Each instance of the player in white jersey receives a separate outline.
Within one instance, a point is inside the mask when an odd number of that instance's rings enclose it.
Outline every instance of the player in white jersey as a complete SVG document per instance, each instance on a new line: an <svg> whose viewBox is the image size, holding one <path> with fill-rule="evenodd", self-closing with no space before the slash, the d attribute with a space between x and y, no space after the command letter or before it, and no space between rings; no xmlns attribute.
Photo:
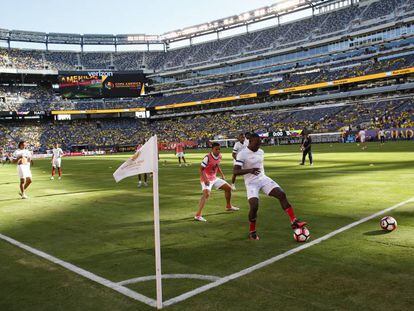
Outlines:
<svg viewBox="0 0 414 311"><path fill-rule="evenodd" d="M385 132L381 127L378 132L378 136L381 144L382 146L385 142Z"/></svg>
<svg viewBox="0 0 414 311"><path fill-rule="evenodd" d="M366 133L364 129L362 127L361 129L358 133L358 136L362 150L366 149L367 148L366 143Z"/></svg>
<svg viewBox="0 0 414 311"><path fill-rule="evenodd" d="M18 145L18 149L12 154L13 163L17 163L17 168L18 174L20 181L20 194L22 199L26 199L28 198L26 194L27 189L32 182L32 175L30 167L31 163L32 153L26 149L26 143L22 140Z"/></svg>
<svg viewBox="0 0 414 311"><path fill-rule="evenodd" d="M62 149L60 148L58 143L56 143L52 151L52 162L51 160L52 166L52 175L50 179L53 180L55 175L56 169L58 170L58 178L60 181L62 177L62 173L61 164L62 158L64 154Z"/></svg>
<svg viewBox="0 0 414 311"><path fill-rule="evenodd" d="M6 162L7 155L5 150L1 148L0 151L0 162L3 166Z"/></svg>
<svg viewBox="0 0 414 311"><path fill-rule="evenodd" d="M237 158L237 154L245 148L247 147L249 142L247 138L245 137L248 137L249 133L243 134L244 133L240 133L238 137L238 141L235 144L233 148L232 156L233 158L233 164L234 166ZM231 187L233 191L236 190L235 184L236 180L236 175L233 174L232 178Z"/></svg>
<svg viewBox="0 0 414 311"><path fill-rule="evenodd" d="M234 168L234 173L236 176L243 175L244 177L250 209L249 214L250 229L249 234L249 239L254 240L259 240L259 237L256 232L256 222L259 203L259 192L261 190L267 195L278 199L282 208L286 212L290 219L292 229L303 228L307 223L297 219L294 213L292 205L289 202L285 193L279 185L265 174L264 167L264 151L260 149L261 141L259 135L254 133L250 137L248 147L244 149L237 155L237 159Z"/></svg>

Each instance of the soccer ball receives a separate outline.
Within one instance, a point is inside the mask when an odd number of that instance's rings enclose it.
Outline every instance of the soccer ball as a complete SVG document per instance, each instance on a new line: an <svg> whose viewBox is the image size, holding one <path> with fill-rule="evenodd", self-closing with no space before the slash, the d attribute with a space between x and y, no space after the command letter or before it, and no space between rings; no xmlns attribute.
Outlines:
<svg viewBox="0 0 414 311"><path fill-rule="evenodd" d="M386 216L381 219L380 224L381 228L386 231L394 231L396 228L397 230L397 222L393 217L389 216Z"/></svg>
<svg viewBox="0 0 414 311"><path fill-rule="evenodd" d="M299 228L295 229L293 235L294 239L298 242L305 242L310 238L310 234L309 230L305 227L301 228Z"/></svg>

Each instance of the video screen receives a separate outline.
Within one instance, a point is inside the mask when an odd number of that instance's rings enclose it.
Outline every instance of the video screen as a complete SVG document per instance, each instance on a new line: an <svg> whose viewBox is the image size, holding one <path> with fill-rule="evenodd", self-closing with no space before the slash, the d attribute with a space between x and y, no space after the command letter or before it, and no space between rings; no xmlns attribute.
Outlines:
<svg viewBox="0 0 414 311"><path fill-rule="evenodd" d="M147 80L145 76L142 72L129 72L107 71L101 70L95 71L59 72L59 90L62 96L62 97L70 99L93 98L109 98L132 97L138 97L145 94L145 84Z"/></svg>

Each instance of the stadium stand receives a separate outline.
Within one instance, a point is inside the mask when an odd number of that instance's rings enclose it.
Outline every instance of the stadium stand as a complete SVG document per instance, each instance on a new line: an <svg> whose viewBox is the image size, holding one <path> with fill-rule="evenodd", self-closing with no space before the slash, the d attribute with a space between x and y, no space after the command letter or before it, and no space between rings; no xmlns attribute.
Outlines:
<svg viewBox="0 0 414 311"><path fill-rule="evenodd" d="M139 70L144 63L149 69L162 70L176 68L234 58L243 55L262 53L266 50L282 49L287 46L296 45L303 40L307 41L314 40L320 36L344 34L352 27L353 32L359 29L359 25L364 26L365 21L381 20L381 24L386 20L395 20L409 14L412 10L412 1L383 0L381 1L364 1L370 3L364 6L362 1L351 6L347 6L333 11L313 16L267 29L255 31L242 35L170 50L165 53L161 52L79 52L51 52L31 50L7 49L0 49L0 66L24 69L39 69L47 67L62 70L73 69L77 66L93 69L104 69L113 64L117 70Z"/></svg>
<svg viewBox="0 0 414 311"><path fill-rule="evenodd" d="M334 132L364 126L371 128L413 128L413 104L411 97L412 72L408 69L414 66L414 2L410 0L363 0L322 12L315 10L311 16L242 34L164 51L100 52L33 50L0 48L0 112L11 113L11 120L1 120L0 140L9 144L18 139L27 139L35 149L42 149L58 139L67 149L84 146L94 148L133 145L136 141L157 132L161 141L194 140L204 146L208 140L218 137L233 137L241 130L247 129L262 132L308 128L315 133ZM151 79L147 96L134 98L110 98L66 99L52 86L58 84L58 71L90 70L142 71ZM106 110L98 120L93 114L79 113L69 121L56 121L56 110L64 115L66 110L84 111L89 110ZM133 114L123 115L129 108L144 108L153 116L148 120L135 119ZM332 81L369 75L386 73L384 78L340 83L336 85ZM42 117L37 121L17 118L30 112L38 112ZM350 90L362 93L346 99L334 97ZM375 91L386 86L394 87L375 95L362 94L370 89ZM313 84L330 83L329 87L306 88ZM391 72L398 70L403 73L394 77ZM284 89L276 96L268 92ZM299 104L295 99L310 99ZM13 76L7 76L14 70L20 70ZM305 87L305 90L290 90L296 87ZM248 100L240 98L254 94ZM112 114L110 109L122 109ZM169 106L179 104L179 109Z"/></svg>
<svg viewBox="0 0 414 311"><path fill-rule="evenodd" d="M378 60L371 59L353 64L348 61L337 63L333 66L329 63L320 65L317 72L301 73L297 68L282 75L280 81L260 84L244 83L232 86L220 87L215 87L215 90L203 92L195 92L192 90L186 93L174 94L168 96L160 97L137 98L129 101L115 101L79 100L75 102L62 99L54 90L45 88L11 87L0 87L0 97L6 98L4 102L0 102L0 110L25 110L48 111L55 109L59 110L72 109L99 109L118 108L151 107L176 103L206 100L213 98L232 96L291 87L352 77L406 68L414 65L414 54L403 55L403 56Z"/></svg>
<svg viewBox="0 0 414 311"><path fill-rule="evenodd" d="M217 137L231 138L236 137L239 132L249 130L261 133L282 130L310 129L314 134L332 131L341 131L350 127L355 129L361 126L377 129L381 127L385 129L396 128L409 128L414 126L414 104L410 98L396 99L377 98L366 100L364 102L354 101L345 102L339 105L325 104L312 107L304 107L274 110L261 110L219 113L152 121L138 120L130 118L78 120L59 122L12 122L2 125L8 129L8 134L17 140L24 139L30 142L31 146L38 149L42 146L50 146L56 141L60 141L65 148L69 149L80 146L86 148L101 148L128 145L133 145L142 138L157 133L161 142L174 142L180 140L190 140L197 141L199 145Z"/></svg>

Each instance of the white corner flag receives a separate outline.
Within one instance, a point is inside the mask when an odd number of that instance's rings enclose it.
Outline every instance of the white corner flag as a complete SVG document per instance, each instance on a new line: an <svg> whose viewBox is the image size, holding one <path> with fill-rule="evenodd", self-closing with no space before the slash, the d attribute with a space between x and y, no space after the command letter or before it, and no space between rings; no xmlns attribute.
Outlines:
<svg viewBox="0 0 414 311"><path fill-rule="evenodd" d="M157 309L162 309L162 285L161 262L160 231L159 206L158 172L158 147L157 136L155 135L150 138L135 154L118 168L113 175L116 182L118 182L128 177L145 173L153 173L153 193L154 215L155 250L156 276L157 307Z"/></svg>
<svg viewBox="0 0 414 311"><path fill-rule="evenodd" d="M158 159L157 140L157 136L152 136L134 155L125 162L117 169L113 175L116 182L118 182L125 178L136 175L146 173L152 173L158 170Z"/></svg>

